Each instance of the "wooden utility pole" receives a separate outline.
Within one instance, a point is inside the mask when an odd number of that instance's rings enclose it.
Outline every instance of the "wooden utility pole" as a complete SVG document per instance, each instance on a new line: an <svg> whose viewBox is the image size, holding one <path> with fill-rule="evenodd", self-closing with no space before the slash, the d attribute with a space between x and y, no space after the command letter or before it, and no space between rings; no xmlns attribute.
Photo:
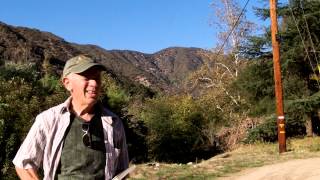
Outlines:
<svg viewBox="0 0 320 180"><path fill-rule="evenodd" d="M283 101L282 86L281 75L280 56L279 39L277 34L278 32L278 28L276 8L277 8L277 0L270 0L270 9L271 29L272 45L273 53L274 71L275 91L276 99L277 117L278 135L279 149L279 153L282 153L286 151L286 143L285 126L285 122L283 106Z"/></svg>

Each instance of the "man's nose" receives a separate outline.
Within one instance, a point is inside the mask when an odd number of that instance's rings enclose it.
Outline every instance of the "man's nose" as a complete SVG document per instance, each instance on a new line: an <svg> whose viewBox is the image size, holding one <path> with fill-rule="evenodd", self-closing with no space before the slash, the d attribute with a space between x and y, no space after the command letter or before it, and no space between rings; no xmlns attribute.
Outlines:
<svg viewBox="0 0 320 180"><path fill-rule="evenodd" d="M100 81L96 79L90 79L89 82L89 86L95 86L95 87L100 85Z"/></svg>

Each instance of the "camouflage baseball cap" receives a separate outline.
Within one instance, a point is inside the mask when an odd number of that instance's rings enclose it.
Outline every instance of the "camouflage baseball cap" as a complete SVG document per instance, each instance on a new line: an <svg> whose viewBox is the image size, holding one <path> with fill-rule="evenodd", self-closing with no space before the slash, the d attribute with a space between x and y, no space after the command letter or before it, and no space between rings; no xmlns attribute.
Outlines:
<svg viewBox="0 0 320 180"><path fill-rule="evenodd" d="M105 66L101 65L103 64L98 63L92 59L86 56L82 55L78 55L68 60L65 65L63 71L62 78L63 78L72 73L81 73L85 71L94 66L97 66L101 68L101 70L106 70Z"/></svg>

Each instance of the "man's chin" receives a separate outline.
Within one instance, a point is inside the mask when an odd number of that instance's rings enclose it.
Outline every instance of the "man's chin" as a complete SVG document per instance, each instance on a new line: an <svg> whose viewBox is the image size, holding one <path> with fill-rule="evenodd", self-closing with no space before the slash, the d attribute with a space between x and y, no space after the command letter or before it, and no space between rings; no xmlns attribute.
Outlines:
<svg viewBox="0 0 320 180"><path fill-rule="evenodd" d="M88 102L95 103L98 101L98 98L89 98Z"/></svg>
<svg viewBox="0 0 320 180"><path fill-rule="evenodd" d="M86 98L86 101L88 105L94 105L98 100L97 96L96 98L91 97L87 97L89 98Z"/></svg>

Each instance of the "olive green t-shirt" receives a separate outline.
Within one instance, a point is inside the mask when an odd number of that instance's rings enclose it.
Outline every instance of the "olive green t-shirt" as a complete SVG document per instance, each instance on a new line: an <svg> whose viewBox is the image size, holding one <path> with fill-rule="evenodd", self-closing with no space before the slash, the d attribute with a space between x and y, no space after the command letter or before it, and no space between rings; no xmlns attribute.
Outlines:
<svg viewBox="0 0 320 180"><path fill-rule="evenodd" d="M62 151L60 163L57 173L57 178L60 179L69 179L67 180L78 179L76 180L83 179L87 180L94 179L104 179L105 159L106 161L105 152L103 129L101 120L100 113L97 113L89 123L89 136L91 139L91 147L87 147L83 142L82 137L85 133L82 129L82 124L85 122L80 117L76 117L73 115L71 115L70 120L70 124L68 129L65 135L65 139L64 144Z"/></svg>

